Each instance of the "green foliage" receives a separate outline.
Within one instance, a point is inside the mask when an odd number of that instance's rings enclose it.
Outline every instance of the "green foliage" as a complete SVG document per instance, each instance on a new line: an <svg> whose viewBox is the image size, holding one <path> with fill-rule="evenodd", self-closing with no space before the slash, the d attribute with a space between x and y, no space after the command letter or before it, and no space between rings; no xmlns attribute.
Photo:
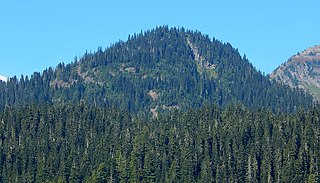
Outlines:
<svg viewBox="0 0 320 183"><path fill-rule="evenodd" d="M97 170L93 172L92 179L91 177L92 183L103 183L107 182L108 178L108 174L106 165L103 163L101 164L100 164Z"/></svg>
<svg viewBox="0 0 320 183"><path fill-rule="evenodd" d="M266 109L256 110L250 110L242 105L230 105L223 110L214 106L182 112L160 115L158 119L154 119L141 115L132 115L116 108L101 108L83 104L77 104L36 106L32 105L20 108L8 107L0 114L0 141L1 145L0 172L1 181L6 182L144 182L271 182L275 181L284 182L319 182L320 115L319 106L307 112L301 110L295 114L282 114L276 115Z"/></svg>

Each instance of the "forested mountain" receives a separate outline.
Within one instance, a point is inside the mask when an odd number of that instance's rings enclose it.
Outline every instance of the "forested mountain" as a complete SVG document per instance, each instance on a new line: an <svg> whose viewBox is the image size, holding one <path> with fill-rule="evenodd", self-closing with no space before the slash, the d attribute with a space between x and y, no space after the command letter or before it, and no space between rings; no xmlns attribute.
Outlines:
<svg viewBox="0 0 320 183"><path fill-rule="evenodd" d="M313 97L304 91L280 84L257 71L250 62L228 43L223 43L198 32L162 26L152 30L130 36L126 42L120 41L103 50L99 48L95 53L86 53L81 57L66 65L62 63L55 68L49 68L40 73L36 72L30 76L12 77L6 82L0 81L0 182L61 182L65 183L84 182L236 182L320 182L320 107L313 103Z"/></svg>
<svg viewBox="0 0 320 183"><path fill-rule="evenodd" d="M270 77L281 83L287 84L292 87L300 88L311 93L318 100L320 100L320 45L311 47L291 57L287 62L283 64L275 70L273 72Z"/></svg>
<svg viewBox="0 0 320 183"><path fill-rule="evenodd" d="M309 108L312 104L312 97L303 91L295 90L272 81L254 68L249 61L228 43L224 43L195 31L173 28L163 26L152 30L130 36L126 42L119 41L103 51L100 47L95 53L86 53L80 58L75 58L71 64L60 64L55 68L49 68L40 73L36 72L30 77L11 78L7 83L0 83L0 110L7 106L22 106L32 103L42 103L63 104L61 103L84 101L95 106L115 106L134 113L140 112L155 116L162 111L169 111L175 109L185 110L199 107L206 103L212 103L223 106L231 102L240 102L250 107L265 107L277 111L294 111L300 107Z"/></svg>

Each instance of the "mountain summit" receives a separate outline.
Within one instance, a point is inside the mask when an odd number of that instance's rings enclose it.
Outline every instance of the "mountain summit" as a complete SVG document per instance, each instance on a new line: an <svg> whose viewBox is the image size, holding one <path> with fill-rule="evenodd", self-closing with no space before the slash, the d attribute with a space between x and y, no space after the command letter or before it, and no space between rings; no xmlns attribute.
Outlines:
<svg viewBox="0 0 320 183"><path fill-rule="evenodd" d="M320 44L309 48L297 54L292 56L287 62L283 64L271 73L270 77L278 82L286 84L292 87L297 87L309 91L313 95L319 100L320 98Z"/></svg>
<svg viewBox="0 0 320 183"><path fill-rule="evenodd" d="M71 64L59 64L55 69L49 68L41 73L35 73L29 78L12 78L7 86L0 87L0 96L0 108L6 104L10 105L47 102L52 103L62 103L83 101L98 106L116 106L134 113L141 112L151 114L155 117L162 111L183 110L200 107L205 104L215 104L222 106L239 102L251 107L264 107L279 111L293 111L299 106L307 107L311 105L311 97L300 91L291 89L270 80L255 69L245 56L241 56L237 50L228 43L223 43L199 32L175 28L169 28L165 25L143 33L131 35L126 42L119 41L103 51L100 47L95 53L85 53L80 59L76 58ZM10 92L16 90L14 95ZM5 87L13 87L8 89Z"/></svg>

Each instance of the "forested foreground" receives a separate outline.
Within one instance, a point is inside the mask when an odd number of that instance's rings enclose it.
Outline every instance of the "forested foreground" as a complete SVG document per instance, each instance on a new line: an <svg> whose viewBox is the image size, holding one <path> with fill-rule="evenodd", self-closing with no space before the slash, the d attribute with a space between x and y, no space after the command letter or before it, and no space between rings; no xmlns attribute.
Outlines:
<svg viewBox="0 0 320 183"><path fill-rule="evenodd" d="M98 108L78 103L78 105L48 106L30 106L22 108L13 108L7 107L0 115L0 168L1 182L129 182L307 182L319 182L320 164L320 107L315 108L309 112L301 111L295 114L287 115L275 115L267 110L250 111L240 105L234 105L222 109L212 106L193 111L164 114L153 120L142 116L133 116L128 113L112 108Z"/></svg>

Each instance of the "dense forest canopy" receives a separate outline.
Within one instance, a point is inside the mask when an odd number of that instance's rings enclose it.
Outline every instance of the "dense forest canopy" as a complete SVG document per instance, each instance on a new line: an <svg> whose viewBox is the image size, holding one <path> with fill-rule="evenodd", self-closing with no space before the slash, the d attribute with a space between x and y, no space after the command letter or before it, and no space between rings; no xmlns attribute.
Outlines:
<svg viewBox="0 0 320 183"><path fill-rule="evenodd" d="M240 104L227 106L224 110L215 106L208 106L200 109L183 112L176 111L170 114L159 115L158 119L151 119L145 116L134 116L129 113L112 108L89 107L85 104L70 104L58 106L47 105L41 106L32 105L22 108L6 108L0 115L1 122L0 129L0 182L101 182L239 182L314 182L319 181L320 165L320 135L320 112L317 107L307 112L301 110L295 114L274 115L270 110L260 110L252 111Z"/></svg>

